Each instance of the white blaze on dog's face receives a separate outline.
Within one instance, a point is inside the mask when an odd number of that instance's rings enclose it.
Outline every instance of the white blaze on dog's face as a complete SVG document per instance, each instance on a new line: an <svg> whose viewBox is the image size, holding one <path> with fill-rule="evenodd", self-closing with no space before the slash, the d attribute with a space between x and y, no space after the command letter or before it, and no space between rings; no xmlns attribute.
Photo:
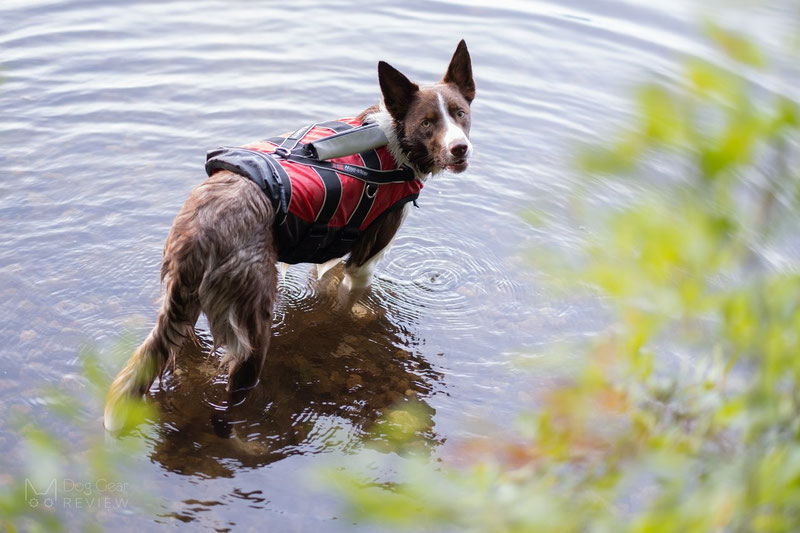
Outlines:
<svg viewBox="0 0 800 533"><path fill-rule="evenodd" d="M445 75L440 83L421 88L385 62L379 62L379 79L386 109L395 121L394 131L403 154L423 175L445 169L458 173L465 171L473 149L468 137L470 128L470 105L475 96L475 86L472 74L470 55L463 39L455 51Z"/></svg>

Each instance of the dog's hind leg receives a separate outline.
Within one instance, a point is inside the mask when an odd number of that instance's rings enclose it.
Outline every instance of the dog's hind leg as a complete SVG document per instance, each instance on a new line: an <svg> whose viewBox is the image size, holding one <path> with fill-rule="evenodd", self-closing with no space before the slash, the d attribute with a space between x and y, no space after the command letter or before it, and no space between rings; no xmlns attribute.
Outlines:
<svg viewBox="0 0 800 533"><path fill-rule="evenodd" d="M219 200L213 214L213 222L204 232L204 241L212 259L208 259L198 289L200 307L208 319L215 346L226 346L226 353L221 364L228 369L228 391L253 387L257 382L270 341L274 298L277 286L276 256L272 231L273 216L271 207L258 187L244 178L238 177L225 182L225 189L217 192Z"/></svg>
<svg viewBox="0 0 800 533"><path fill-rule="evenodd" d="M208 273L201 284L199 294L202 307L207 317L216 346L226 346L226 352L221 364L228 369L228 391L233 391L252 388L257 383L270 343L273 311L272 307L276 286L277 274L268 238L263 241L252 243L250 247L239 251L213 271Z"/></svg>

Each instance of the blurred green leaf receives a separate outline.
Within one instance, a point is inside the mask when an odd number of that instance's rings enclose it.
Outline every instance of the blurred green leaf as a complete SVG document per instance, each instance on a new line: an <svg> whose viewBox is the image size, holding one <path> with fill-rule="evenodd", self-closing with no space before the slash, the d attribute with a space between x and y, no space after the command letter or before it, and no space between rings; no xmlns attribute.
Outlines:
<svg viewBox="0 0 800 533"><path fill-rule="evenodd" d="M637 96L639 107L639 114L643 122L641 134L653 141L665 144L678 145L685 143L687 139L685 113L679 100L662 87L655 85L646 85L639 89Z"/></svg>
<svg viewBox="0 0 800 533"><path fill-rule="evenodd" d="M707 35L718 44L721 49L731 58L744 64L755 67L765 67L766 61L760 50L750 39L739 33L725 29L711 21L705 21L704 28Z"/></svg>

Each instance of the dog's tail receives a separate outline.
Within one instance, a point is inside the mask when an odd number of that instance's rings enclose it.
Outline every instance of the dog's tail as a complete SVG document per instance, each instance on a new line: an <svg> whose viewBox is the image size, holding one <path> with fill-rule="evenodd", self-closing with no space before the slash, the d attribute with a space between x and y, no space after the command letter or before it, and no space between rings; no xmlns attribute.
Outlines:
<svg viewBox="0 0 800 533"><path fill-rule="evenodd" d="M273 298L276 286L275 251L272 233L274 214L270 202L254 182L229 172L217 172L193 191L176 218L166 242L161 277L166 283L166 294L154 328L111 384L104 413L104 426L113 432L125 427L131 399L145 394L155 378L174 362L184 342L190 335L201 310L207 315L216 346L227 346L227 352L222 364L227 366L229 377L228 390L233 391L250 387L256 383L269 345Z"/></svg>
<svg viewBox="0 0 800 533"><path fill-rule="evenodd" d="M174 363L175 357L186 339L192 334L192 329L199 315L199 306L195 289L183 279L177 271L179 265L167 254L164 261L162 272L166 280L166 294L159 312L156 324L146 339L134 352L123 369L118 374L111 384L107 397L104 413L104 427L110 431L118 431L126 425L132 405L131 403L145 394L157 376L161 374L170 362Z"/></svg>

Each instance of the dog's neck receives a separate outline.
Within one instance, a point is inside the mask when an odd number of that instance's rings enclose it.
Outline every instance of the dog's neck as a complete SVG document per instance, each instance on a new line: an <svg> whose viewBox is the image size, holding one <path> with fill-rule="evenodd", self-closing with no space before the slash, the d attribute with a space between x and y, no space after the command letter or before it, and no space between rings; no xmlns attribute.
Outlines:
<svg viewBox="0 0 800 533"><path fill-rule="evenodd" d="M403 149L397 133L398 123L391 115L386 108L382 101L376 110L370 112L366 115L365 122L377 123L388 139L387 149L398 164L407 166L413 170L418 180L424 182L431 174L435 174L438 169L434 169L434 171L426 173L420 170L414 163L410 161L407 155Z"/></svg>

